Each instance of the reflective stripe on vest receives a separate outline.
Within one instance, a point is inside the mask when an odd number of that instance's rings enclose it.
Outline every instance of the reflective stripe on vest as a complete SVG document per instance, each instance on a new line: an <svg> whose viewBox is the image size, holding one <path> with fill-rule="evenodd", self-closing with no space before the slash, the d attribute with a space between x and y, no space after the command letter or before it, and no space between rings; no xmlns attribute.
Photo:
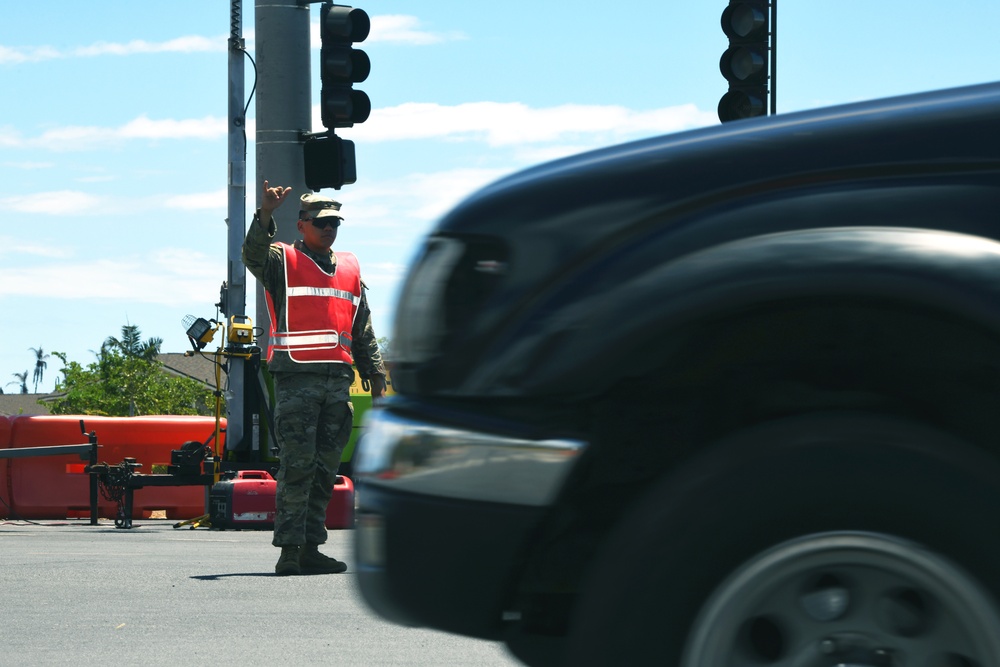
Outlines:
<svg viewBox="0 0 1000 667"><path fill-rule="evenodd" d="M336 253L337 263L334 275L327 274L311 257L291 246L279 243L284 255L285 283L284 322L288 330L276 332L277 321L269 292L267 298L271 324L270 345L268 351L268 362L276 351L286 352L293 361L301 363L321 363L338 362L351 364L351 333L361 298L360 272L356 257L350 252Z"/></svg>

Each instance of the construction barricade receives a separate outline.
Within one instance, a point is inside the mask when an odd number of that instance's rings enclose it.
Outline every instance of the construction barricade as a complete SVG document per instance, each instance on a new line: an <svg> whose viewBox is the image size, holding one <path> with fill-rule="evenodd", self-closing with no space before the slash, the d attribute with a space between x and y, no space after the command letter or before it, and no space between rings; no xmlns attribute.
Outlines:
<svg viewBox="0 0 1000 667"><path fill-rule="evenodd" d="M0 518L7 518L9 512L8 507L10 500L8 468L9 462L7 459L0 458L0 498L3 502L0 505ZM0 449L5 449L9 447L10 441L11 418L0 414Z"/></svg>
<svg viewBox="0 0 1000 667"><path fill-rule="evenodd" d="M147 473L170 464L172 451L189 441L207 442L215 431L215 418L191 416L107 417L85 416L21 416L10 418L9 447L31 447L87 443L89 438L81 430L81 419L87 432L96 434L99 447L98 461L115 465L130 457L142 466L134 472ZM6 462L7 497L10 515L26 519L52 519L89 516L89 475L85 470L87 463L72 454L12 459ZM207 490L203 485L144 487L134 495L132 518L147 518L155 511L163 510L167 519L188 519L205 514ZM98 505L99 516L107 518L116 518L118 504L101 496ZM221 451L225 441L211 444L214 451Z"/></svg>

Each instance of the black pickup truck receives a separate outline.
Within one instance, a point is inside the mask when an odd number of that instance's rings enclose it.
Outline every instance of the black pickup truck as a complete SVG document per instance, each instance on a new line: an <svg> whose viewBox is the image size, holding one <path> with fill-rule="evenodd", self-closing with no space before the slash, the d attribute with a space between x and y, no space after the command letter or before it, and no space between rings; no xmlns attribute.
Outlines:
<svg viewBox="0 0 1000 667"><path fill-rule="evenodd" d="M988 84L732 123L598 150L518 172L475 193L440 220L411 266L395 319L393 379L398 395L370 416L360 449L357 557L362 593L374 610L398 622L502 641L526 664L802 667L997 667L1000 656L1000 84Z"/></svg>

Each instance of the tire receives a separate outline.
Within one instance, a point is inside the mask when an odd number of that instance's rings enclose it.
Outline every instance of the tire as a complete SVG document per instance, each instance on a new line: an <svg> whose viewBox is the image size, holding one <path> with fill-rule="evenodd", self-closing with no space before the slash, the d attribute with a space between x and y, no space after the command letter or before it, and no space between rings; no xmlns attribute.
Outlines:
<svg viewBox="0 0 1000 667"><path fill-rule="evenodd" d="M995 529L1000 506L1000 465L995 458L942 432L899 419L852 413L803 416L748 429L720 441L655 486L633 509L607 541L583 585L570 633L566 665L659 665L691 667L925 664L929 667L984 667L1000 664L1000 567L1000 531Z"/></svg>

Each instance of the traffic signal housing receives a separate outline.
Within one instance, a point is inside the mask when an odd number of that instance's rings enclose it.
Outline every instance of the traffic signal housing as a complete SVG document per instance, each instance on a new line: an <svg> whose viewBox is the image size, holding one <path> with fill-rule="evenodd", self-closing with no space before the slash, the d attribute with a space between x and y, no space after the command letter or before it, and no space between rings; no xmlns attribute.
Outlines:
<svg viewBox="0 0 1000 667"><path fill-rule="evenodd" d="M720 62L720 71L729 83L729 90L721 99L718 106L718 114L721 122L766 115L767 108L770 58L770 2L766 0L731 0L721 17L722 28L729 40L729 46L722 56Z"/></svg>
<svg viewBox="0 0 1000 667"><path fill-rule="evenodd" d="M321 118L323 126L329 129L350 127L367 119L371 110L371 103L367 94L353 89L353 84L367 80L371 66L369 56L363 51L353 48L354 44L366 40L370 30L370 20L368 14L360 9L347 6L340 6L327 2L322 5L320 19L321 51L320 55L321 77Z"/></svg>
<svg viewBox="0 0 1000 667"><path fill-rule="evenodd" d="M303 146L305 185L313 191L318 191L324 188L340 189L343 185L355 183L357 179L355 147L352 141L342 139L331 132L324 135L312 136L306 139Z"/></svg>

